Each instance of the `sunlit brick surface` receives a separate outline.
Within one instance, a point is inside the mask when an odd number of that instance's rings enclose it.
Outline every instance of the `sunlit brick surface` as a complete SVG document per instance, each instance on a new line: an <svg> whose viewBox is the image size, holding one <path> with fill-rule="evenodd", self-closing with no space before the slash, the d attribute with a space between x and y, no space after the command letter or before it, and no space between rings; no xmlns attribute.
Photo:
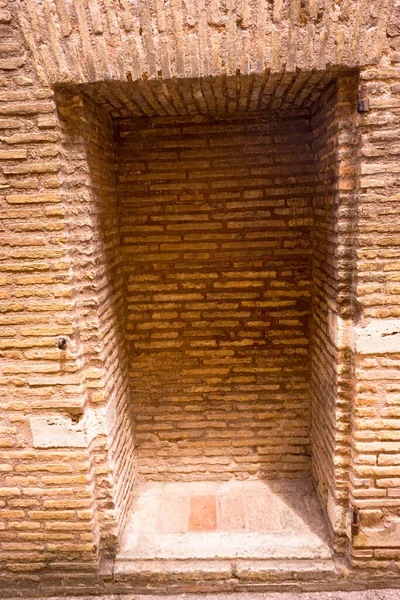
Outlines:
<svg viewBox="0 0 400 600"><path fill-rule="evenodd" d="M181 563L179 574L157 570L119 579L113 565L140 478L194 480L266 479L282 475L295 481L311 473L333 547L348 570L340 585L386 585L397 578L400 559L399 372L400 359L399 242L400 5L398 0L342 1L145 2L97 0L1 0L0 5L0 480L0 596L17 596L162 590L172 583L186 590L239 589L252 585L302 589L329 581L335 567L323 563L315 571L247 565L233 572L231 564L212 560L206 572ZM236 519L235 504L227 504L223 513L228 527ZM370 110L356 111L361 91Z"/></svg>

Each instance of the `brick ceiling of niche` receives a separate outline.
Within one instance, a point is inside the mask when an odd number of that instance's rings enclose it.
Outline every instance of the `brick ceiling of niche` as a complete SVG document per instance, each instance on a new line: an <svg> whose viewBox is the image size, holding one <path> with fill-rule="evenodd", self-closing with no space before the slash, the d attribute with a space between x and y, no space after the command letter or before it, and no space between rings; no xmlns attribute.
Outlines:
<svg viewBox="0 0 400 600"><path fill-rule="evenodd" d="M300 71L275 73L267 72L262 75L222 77L214 78L123 81L106 81L77 86L79 90L109 111L114 118L137 116L155 117L153 116L221 115L268 110L285 110L307 108L319 97L322 91L334 76L334 73L325 71L311 72Z"/></svg>

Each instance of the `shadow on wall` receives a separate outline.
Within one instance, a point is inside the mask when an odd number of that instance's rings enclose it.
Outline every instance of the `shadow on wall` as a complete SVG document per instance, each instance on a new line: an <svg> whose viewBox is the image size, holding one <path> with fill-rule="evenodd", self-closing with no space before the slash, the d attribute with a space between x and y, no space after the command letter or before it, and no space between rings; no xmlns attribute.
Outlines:
<svg viewBox="0 0 400 600"><path fill-rule="evenodd" d="M95 482L96 512L102 537L100 547L103 553L114 555L118 538L131 503L135 472L131 407L126 362L123 288L121 259L119 243L117 199L115 184L115 173L112 120L106 112L87 98L83 98L74 91L63 90L57 93L57 106L60 117L63 154L62 161L62 192L65 200L75 296L75 317L77 325L77 346L86 384L87 401L84 410L84 421L88 438L92 475Z"/></svg>

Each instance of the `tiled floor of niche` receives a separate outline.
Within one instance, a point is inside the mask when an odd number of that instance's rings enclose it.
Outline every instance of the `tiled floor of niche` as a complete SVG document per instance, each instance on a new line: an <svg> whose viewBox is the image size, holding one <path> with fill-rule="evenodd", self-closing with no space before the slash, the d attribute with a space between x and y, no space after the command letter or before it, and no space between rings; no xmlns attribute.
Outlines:
<svg viewBox="0 0 400 600"><path fill-rule="evenodd" d="M288 559L325 559L331 557L327 539L326 528L312 484L309 480L238 481L234 480L223 482L204 482L146 483L139 488L137 498L128 522L118 557L132 559L177 559L240 558L263 559L267 558Z"/></svg>

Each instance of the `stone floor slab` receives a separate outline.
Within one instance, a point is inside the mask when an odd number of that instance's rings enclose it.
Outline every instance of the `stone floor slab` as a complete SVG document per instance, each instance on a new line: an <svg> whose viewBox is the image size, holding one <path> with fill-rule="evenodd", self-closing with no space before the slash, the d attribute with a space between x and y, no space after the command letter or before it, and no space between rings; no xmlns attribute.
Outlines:
<svg viewBox="0 0 400 600"><path fill-rule="evenodd" d="M218 559L273 560L297 559L326 560L331 558L326 527L312 485L309 481L239 481L233 480L228 482L183 482L146 484L138 489L137 499L123 538L118 560L201 560Z"/></svg>

